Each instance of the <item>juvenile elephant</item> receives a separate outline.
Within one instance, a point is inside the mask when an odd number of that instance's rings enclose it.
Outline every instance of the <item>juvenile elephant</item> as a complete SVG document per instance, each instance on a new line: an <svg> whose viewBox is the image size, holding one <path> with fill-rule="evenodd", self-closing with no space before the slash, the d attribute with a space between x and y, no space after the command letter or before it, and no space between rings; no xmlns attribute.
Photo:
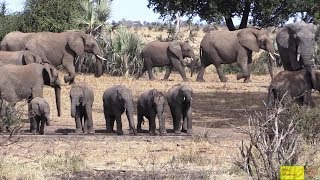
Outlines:
<svg viewBox="0 0 320 180"><path fill-rule="evenodd" d="M7 64L24 65L34 63L42 63L42 61L39 56L30 51L26 50L21 50L23 51L0 51L0 66Z"/></svg>
<svg viewBox="0 0 320 180"><path fill-rule="evenodd" d="M67 31L59 33L47 32L41 32L34 34L25 34L26 38L22 38L23 34L17 32L12 35L9 33L12 38L7 40L5 43L9 46L8 50L21 48L20 44L24 43L23 49L29 50L39 55L42 61L47 62L55 66L63 65L68 71L69 75L64 76L64 81L70 84L74 82L75 74L75 60L76 56L81 56L85 52L93 54L96 56L96 67L97 69L95 75L96 77L100 77L102 74L102 60L107 60L102 57L103 54L94 36L85 33L81 31ZM24 40L28 39L28 41Z"/></svg>
<svg viewBox="0 0 320 180"><path fill-rule="evenodd" d="M135 128L133 116L133 98L131 90L130 90L124 86L120 85L117 86L114 86L107 89L105 91L103 95L103 104L104 114L106 122L106 127L107 133L111 133L115 131L113 130L114 124L115 119L116 121L117 126L117 130L116 132L119 136L123 134L121 118L122 113L125 111L128 119L129 125L130 130L137 136L137 132Z"/></svg>
<svg viewBox="0 0 320 180"><path fill-rule="evenodd" d="M285 70L292 71L298 70L304 67L305 68L310 70L312 63L313 55L314 51L315 27L312 23L306 23L303 21L299 21L301 22L293 23L289 24L281 28L278 32L276 36L276 40L281 60L283 66Z"/></svg>
<svg viewBox="0 0 320 180"><path fill-rule="evenodd" d="M156 89L151 89L153 90L148 90L142 93L139 98L137 105L137 117L138 121L137 126L137 131L140 132L142 131L141 126L141 125L144 121L143 117L146 117L149 121L149 132L154 135L155 135L156 126L155 119L157 115L159 122L159 129L160 135L164 135L166 133L165 124L164 113L164 109L166 101L166 99L162 92L157 91Z"/></svg>
<svg viewBox="0 0 320 180"><path fill-rule="evenodd" d="M5 100L1 97L0 98L0 132L3 132L5 129L7 132L11 132L11 126L12 122L10 122L11 120L8 114L14 113L15 111L14 104L12 104Z"/></svg>
<svg viewBox="0 0 320 180"><path fill-rule="evenodd" d="M48 103L44 98L36 97L30 101L31 110L30 116L30 126L32 126L32 133L35 134L39 133L41 135L45 134L44 133L44 127L45 125L50 126L50 107Z"/></svg>
<svg viewBox="0 0 320 180"><path fill-rule="evenodd" d="M71 115L74 119L75 117L76 128L75 132L78 133L94 133L93 125L92 112L92 107L94 99L94 94L92 89L87 83L83 82L77 82L77 83L73 85L70 91L71 109Z"/></svg>
<svg viewBox="0 0 320 180"><path fill-rule="evenodd" d="M5 35L1 42L0 47L2 51L19 51L23 49L26 44L36 33L24 33L17 31L13 31L15 32L11 32Z"/></svg>
<svg viewBox="0 0 320 180"><path fill-rule="evenodd" d="M188 85L177 84L170 88L167 94L166 98L170 108L173 120L173 127L174 133L178 134L181 133L181 117L183 121L182 130L182 131L187 133L190 134L192 133L192 109L191 104L193 93L193 92L192 88Z"/></svg>
<svg viewBox="0 0 320 180"><path fill-rule="evenodd" d="M196 65L195 57L194 52L188 42L175 41L169 42L153 41L148 44L143 49L141 55L143 59L143 66L137 77L138 79L142 76L144 72L148 70L149 80L155 80L152 70L153 67L158 67L167 66L165 75L163 79L167 80L173 68L177 69L182 77L184 81L188 81L184 70L182 66L182 61L184 57L189 57L193 59L191 63L191 68Z"/></svg>
<svg viewBox="0 0 320 180"><path fill-rule="evenodd" d="M244 78L244 82L251 82L250 78L250 74L252 63L252 51L257 52L261 49L268 51L272 58L275 60L274 53L275 51L273 47L271 39L267 30L260 30L253 28L244 29L233 31L222 30L212 31L206 34L202 40L200 46L200 53L201 67L197 76L197 81L204 81L203 77L204 75L205 68L211 64L215 66L221 82L225 82L228 80L225 76L221 67L221 64L230 64L236 62L239 64L243 72L237 75L237 80ZM272 68L272 61L273 60L269 59L269 72L271 77L273 77Z"/></svg>
<svg viewBox="0 0 320 180"><path fill-rule="evenodd" d="M283 71L277 74L271 82L268 91L267 105L270 108L274 107L276 101L287 103L296 102L300 105L306 105L315 106L311 96L311 89L320 90L320 71L316 70L307 70L303 69L296 71Z"/></svg>
<svg viewBox="0 0 320 180"><path fill-rule="evenodd" d="M31 108L29 103L33 98L38 97L43 97L43 89L44 85L50 86L55 89L55 94L57 110L59 118L61 113L60 104L61 91L60 82L58 76L58 71L52 66L46 63L44 64L33 63L24 66L8 64L0 67L0 93L3 99L11 103L15 103L25 99L28 100L29 106L28 105L29 114ZM29 130L33 131L32 126Z"/></svg>

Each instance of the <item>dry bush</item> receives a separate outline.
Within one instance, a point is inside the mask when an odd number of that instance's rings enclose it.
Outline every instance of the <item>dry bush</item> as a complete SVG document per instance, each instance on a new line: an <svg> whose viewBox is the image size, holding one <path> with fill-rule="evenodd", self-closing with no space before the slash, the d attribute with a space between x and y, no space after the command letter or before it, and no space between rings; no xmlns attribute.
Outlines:
<svg viewBox="0 0 320 180"><path fill-rule="evenodd" d="M253 179L279 179L279 169L281 165L293 165L297 163L299 155L301 151L301 134L298 130L299 128L299 124L293 116L282 116L287 113L288 109L280 107L272 110L264 114L258 114L253 115L248 118L248 128L236 128L249 137L249 142L242 142L240 149L240 156L236 159L235 164L243 170Z"/></svg>

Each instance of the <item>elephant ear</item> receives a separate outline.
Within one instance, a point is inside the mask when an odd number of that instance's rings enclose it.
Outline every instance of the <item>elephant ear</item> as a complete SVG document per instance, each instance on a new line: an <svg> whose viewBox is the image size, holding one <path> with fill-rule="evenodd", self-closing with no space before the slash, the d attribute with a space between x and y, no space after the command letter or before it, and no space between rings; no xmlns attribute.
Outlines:
<svg viewBox="0 0 320 180"><path fill-rule="evenodd" d="M285 48L289 48L289 32L292 31L291 26L287 26L285 27L284 27L277 33L276 38L277 43L281 46Z"/></svg>
<svg viewBox="0 0 320 180"><path fill-rule="evenodd" d="M238 39L241 45L251 50L251 51L258 52L260 49L258 44L257 37L254 32L249 29L243 29L245 30L240 30L240 31L237 36L238 36Z"/></svg>
<svg viewBox="0 0 320 180"><path fill-rule="evenodd" d="M183 57L181 47L180 42L176 41L174 41L170 43L169 46L169 50L177 57L181 60L183 59Z"/></svg>
<svg viewBox="0 0 320 180"><path fill-rule="evenodd" d="M84 37L83 39L84 34L79 32L72 32L74 33L70 33L72 34L68 39L68 44L71 49L75 52L77 56L81 56L84 52Z"/></svg>

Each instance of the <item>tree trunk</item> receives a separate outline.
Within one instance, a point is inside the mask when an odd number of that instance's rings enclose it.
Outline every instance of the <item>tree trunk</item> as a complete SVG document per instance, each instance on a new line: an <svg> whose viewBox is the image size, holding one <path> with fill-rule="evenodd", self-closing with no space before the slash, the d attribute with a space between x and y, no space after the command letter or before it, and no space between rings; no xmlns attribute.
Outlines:
<svg viewBox="0 0 320 180"><path fill-rule="evenodd" d="M125 71L125 77L128 77L129 75L129 71L128 60L128 56L126 53L124 56L123 54L123 59Z"/></svg>
<svg viewBox="0 0 320 180"><path fill-rule="evenodd" d="M250 7L251 5L250 1L247 0L245 3L245 5L242 15L241 22L239 28L240 29L246 28L247 27L248 19L250 11Z"/></svg>
<svg viewBox="0 0 320 180"><path fill-rule="evenodd" d="M226 24L227 26L230 31L235 31L236 29L233 23L231 16L227 17L225 17Z"/></svg>
<svg viewBox="0 0 320 180"><path fill-rule="evenodd" d="M180 29L180 17L179 12L176 16L176 22L175 35L177 35L179 33Z"/></svg>

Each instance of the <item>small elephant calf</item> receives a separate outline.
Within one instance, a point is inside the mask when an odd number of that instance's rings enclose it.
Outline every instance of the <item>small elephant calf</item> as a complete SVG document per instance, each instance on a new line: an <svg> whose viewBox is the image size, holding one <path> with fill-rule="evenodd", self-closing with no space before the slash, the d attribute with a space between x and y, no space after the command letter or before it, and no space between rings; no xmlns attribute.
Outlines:
<svg viewBox="0 0 320 180"><path fill-rule="evenodd" d="M93 124L92 113L92 109L94 98L94 94L92 89L87 83L83 82L79 82L75 84L71 88L70 92L71 108L71 115L74 119L75 117L76 128L75 132L78 133L94 133ZM83 121L81 120L84 119Z"/></svg>
<svg viewBox="0 0 320 180"><path fill-rule="evenodd" d="M193 93L193 92L192 88L188 85L177 84L169 89L169 90L166 97L170 108L173 120L173 127L174 133L178 134L181 133L181 117L183 121L182 130L182 131L187 133L190 134L192 133L192 111L191 104Z"/></svg>
<svg viewBox="0 0 320 180"><path fill-rule="evenodd" d="M156 116L158 117L159 121L159 129L160 135L164 135L166 133L165 126L164 112L164 108L166 101L166 99L162 92L157 91L156 89L151 89L153 90L148 90L142 93L139 98L137 105L137 120L138 118L137 128L138 132L142 132L141 125L144 121L143 117L145 116L149 121L149 133L155 135L156 125L155 120Z"/></svg>
<svg viewBox="0 0 320 180"><path fill-rule="evenodd" d="M315 106L311 96L311 89L320 90L320 71L314 70L309 71L302 69L304 70L292 71L283 71L277 74L271 82L268 91L268 96L267 101L268 108L274 107L276 101L280 101L283 103L287 103L296 102L300 105L310 105L311 107Z"/></svg>
<svg viewBox="0 0 320 180"><path fill-rule="evenodd" d="M50 124L50 107L48 103L44 98L36 97L30 101L30 111L29 115L30 123L30 129L33 134L37 134L38 133L41 135L45 134L44 133L44 129L45 123L48 127Z"/></svg>
<svg viewBox="0 0 320 180"><path fill-rule="evenodd" d="M129 126L131 131L137 136L137 132L135 128L133 117L133 98L131 90L121 85L117 85L119 86L114 86L110 88L106 89L103 95L103 106L104 114L106 122L106 127L107 133L111 133L115 131L113 130L114 122L116 119L117 128L117 132L115 132L119 135L123 135L121 116L124 111L126 111L127 118L129 122Z"/></svg>

